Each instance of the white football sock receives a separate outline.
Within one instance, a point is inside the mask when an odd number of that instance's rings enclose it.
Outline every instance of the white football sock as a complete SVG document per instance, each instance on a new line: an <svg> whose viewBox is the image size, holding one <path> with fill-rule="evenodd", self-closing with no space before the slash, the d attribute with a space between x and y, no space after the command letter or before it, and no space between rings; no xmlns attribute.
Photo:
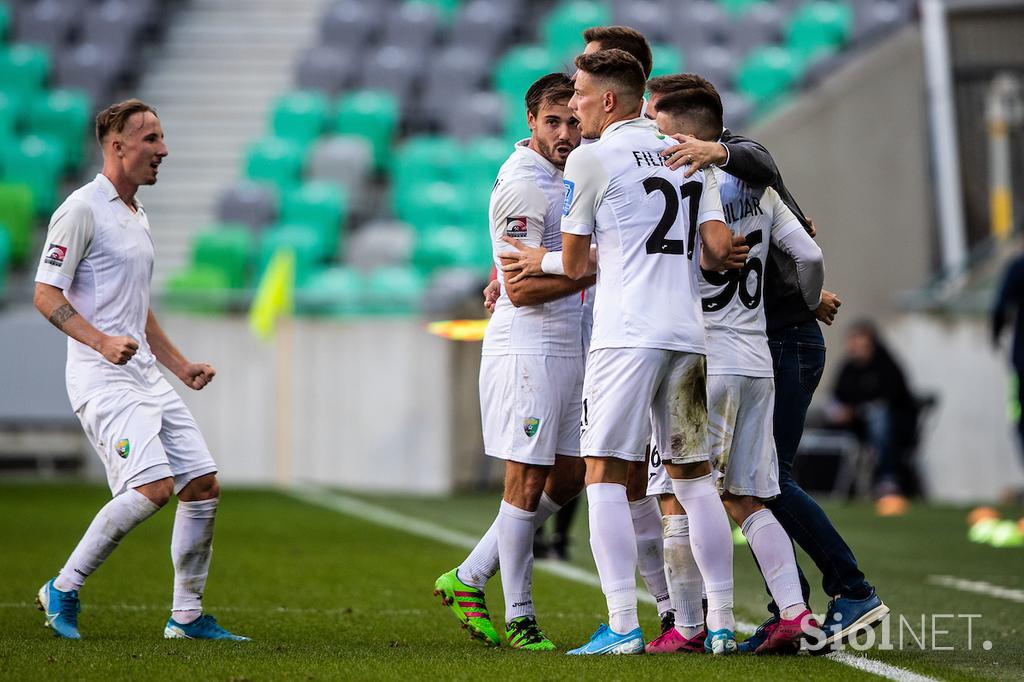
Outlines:
<svg viewBox="0 0 1024 682"><path fill-rule="evenodd" d="M639 627L637 611L635 572L637 568L636 541L629 511L629 503L624 485L612 483L598 483L587 486L590 528L590 543L609 611L609 626L617 634L626 634Z"/></svg>
<svg viewBox="0 0 1024 682"><path fill-rule="evenodd" d="M661 515L657 500L651 496L629 503L637 546L639 571L644 580L649 592L655 599L659 617L672 610L665 570Z"/></svg>
<svg viewBox="0 0 1024 682"><path fill-rule="evenodd" d="M171 553L174 570L174 581L172 615L177 622L184 624L194 621L202 612L202 601L212 556L212 546L215 518L219 497L205 500L178 501L171 540Z"/></svg>
<svg viewBox="0 0 1024 682"><path fill-rule="evenodd" d="M499 567L498 540L498 520L501 514L499 509L499 515L479 541L457 570L458 579L467 585L479 589L483 589L487 582L497 571ZM559 511L562 505L557 504L546 492L542 494L534 520L535 529L543 525L547 519Z"/></svg>
<svg viewBox="0 0 1024 682"><path fill-rule="evenodd" d="M695 636L704 629L704 618L702 602L703 592L703 581L690 546L688 517L684 515L669 515L664 518L664 553L666 573L673 607L676 611L675 626L679 633L688 639Z"/></svg>
<svg viewBox="0 0 1024 682"><path fill-rule="evenodd" d="M501 579L505 602L505 622L507 623L518 617L535 615L532 596L533 543L536 527L534 523L536 512L530 512L519 508L503 500L500 507L498 519L498 544L500 561Z"/></svg>
<svg viewBox="0 0 1024 682"><path fill-rule="evenodd" d="M805 609L794 552L790 538L769 509L765 508L750 515L742 525L742 531L750 547L756 558L773 598L780 609L781 616L785 619L795 618Z"/></svg>
<svg viewBox="0 0 1024 682"><path fill-rule="evenodd" d="M730 527L726 512L709 474L695 479L672 479L673 489L689 519L690 543L693 555L702 575L708 602L707 626L710 631L724 629L735 630L735 620L733 614L733 575L732 571L733 549Z"/></svg>
<svg viewBox="0 0 1024 682"><path fill-rule="evenodd" d="M108 557L126 534L161 508L135 489L130 489L113 498L99 511L55 580L55 587L60 591L80 590L86 578L94 572Z"/></svg>

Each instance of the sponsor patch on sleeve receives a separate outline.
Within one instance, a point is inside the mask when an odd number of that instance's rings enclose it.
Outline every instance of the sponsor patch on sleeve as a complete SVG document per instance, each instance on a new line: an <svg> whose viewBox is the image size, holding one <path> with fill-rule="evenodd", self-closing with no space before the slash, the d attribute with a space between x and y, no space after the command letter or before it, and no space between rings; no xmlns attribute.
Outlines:
<svg viewBox="0 0 1024 682"><path fill-rule="evenodd" d="M44 262L49 265L60 267L63 265L67 251L67 247L50 243L44 256Z"/></svg>
<svg viewBox="0 0 1024 682"><path fill-rule="evenodd" d="M563 179L563 183L565 190L565 194L563 206L563 216L568 216L570 208L574 195L575 185L573 181Z"/></svg>
<svg viewBox="0 0 1024 682"><path fill-rule="evenodd" d="M528 233L528 220L526 216L511 216L506 218L506 236L513 238L520 239L527 237Z"/></svg>

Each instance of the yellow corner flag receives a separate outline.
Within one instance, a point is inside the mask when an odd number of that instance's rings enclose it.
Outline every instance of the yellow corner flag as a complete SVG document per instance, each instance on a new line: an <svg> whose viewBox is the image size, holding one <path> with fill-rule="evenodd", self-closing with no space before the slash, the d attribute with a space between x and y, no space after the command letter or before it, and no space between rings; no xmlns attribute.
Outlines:
<svg viewBox="0 0 1024 682"><path fill-rule="evenodd" d="M263 339L267 339L273 335L278 317L282 315L290 315L293 309L295 273L295 253L289 249L279 249L273 255L259 283L257 291L250 310L249 319L250 327L254 333Z"/></svg>

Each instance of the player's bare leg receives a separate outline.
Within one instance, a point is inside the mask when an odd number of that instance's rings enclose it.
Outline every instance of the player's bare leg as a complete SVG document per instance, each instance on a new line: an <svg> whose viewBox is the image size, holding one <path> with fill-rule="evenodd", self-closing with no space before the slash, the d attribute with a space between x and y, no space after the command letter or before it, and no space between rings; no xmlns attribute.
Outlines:
<svg viewBox="0 0 1024 682"><path fill-rule="evenodd" d="M764 642L756 649L756 653L797 653L805 630L818 627L803 599L792 541L769 509L765 507L761 500L751 496L738 496L725 491L722 496L723 502L731 517L740 527L761 569L773 598L780 609L780 620L771 627Z"/></svg>
<svg viewBox="0 0 1024 682"><path fill-rule="evenodd" d="M647 479L648 461L629 462L627 478L627 495L636 538L639 571L650 594L654 597L661 622L661 632L666 632L674 626L674 616L666 578L663 548L663 534L661 513L656 498L647 494Z"/></svg>

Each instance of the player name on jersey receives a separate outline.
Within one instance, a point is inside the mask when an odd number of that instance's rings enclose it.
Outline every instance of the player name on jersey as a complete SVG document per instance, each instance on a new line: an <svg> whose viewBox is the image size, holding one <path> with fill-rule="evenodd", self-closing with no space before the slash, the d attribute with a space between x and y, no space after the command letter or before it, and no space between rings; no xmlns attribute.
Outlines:
<svg viewBox="0 0 1024 682"><path fill-rule="evenodd" d="M731 224L737 221L752 216L765 214L759 203L759 197L750 195L741 197L736 200L727 202L723 201L723 210L725 217L727 223Z"/></svg>
<svg viewBox="0 0 1024 682"><path fill-rule="evenodd" d="M646 166L650 167L665 166L664 160L659 154L649 151L634 151L632 153L638 167L642 167Z"/></svg>

